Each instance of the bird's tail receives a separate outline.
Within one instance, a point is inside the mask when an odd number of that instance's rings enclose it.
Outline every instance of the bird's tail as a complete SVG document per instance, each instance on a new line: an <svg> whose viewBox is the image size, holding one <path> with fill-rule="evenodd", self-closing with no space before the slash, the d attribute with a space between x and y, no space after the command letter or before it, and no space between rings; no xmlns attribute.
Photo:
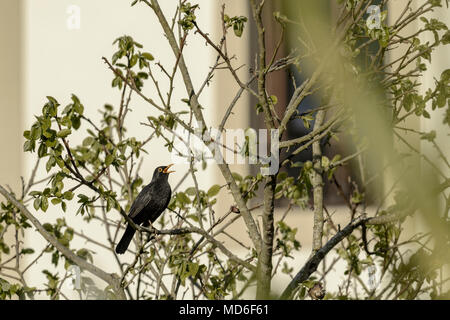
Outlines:
<svg viewBox="0 0 450 320"><path fill-rule="evenodd" d="M124 254L127 249L131 241L132 240L136 230L132 227L128 225L120 241L116 247L115 252L118 254Z"/></svg>

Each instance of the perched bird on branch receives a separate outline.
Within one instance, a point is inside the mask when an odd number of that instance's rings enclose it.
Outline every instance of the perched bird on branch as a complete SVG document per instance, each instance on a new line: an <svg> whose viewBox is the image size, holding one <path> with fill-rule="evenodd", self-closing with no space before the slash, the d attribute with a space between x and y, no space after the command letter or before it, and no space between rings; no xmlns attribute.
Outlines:
<svg viewBox="0 0 450 320"><path fill-rule="evenodd" d="M176 171L168 171L172 164L169 165L157 167L154 172L152 180L148 185L143 188L133 203L131 207L128 215L136 225L142 225L147 227L156 220L167 207L171 198L171 188L168 182L168 178L169 174ZM128 225L123 236L122 237L115 250L119 254L123 254L127 249L136 231L136 230L133 226Z"/></svg>

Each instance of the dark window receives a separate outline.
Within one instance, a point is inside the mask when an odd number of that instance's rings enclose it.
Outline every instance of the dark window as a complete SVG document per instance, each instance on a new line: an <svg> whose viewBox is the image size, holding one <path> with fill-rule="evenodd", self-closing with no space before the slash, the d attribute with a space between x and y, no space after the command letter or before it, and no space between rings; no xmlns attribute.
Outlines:
<svg viewBox="0 0 450 320"><path fill-rule="evenodd" d="M267 90L269 95L274 95L279 99L275 109L279 116L284 115L284 110L294 90L293 81L299 85L310 76L307 66L308 62L307 58L300 63L301 73L294 67L284 70L271 73L267 81ZM280 38L281 28L273 17L273 12L278 11L293 20L299 20L295 13L300 11L297 0L282 0L266 2L263 12L263 21L265 22L267 62L271 59L276 45ZM355 151L348 137L343 133L339 133L339 142L334 141L330 144L327 137L321 140L323 154L331 159L336 154L347 155ZM275 60L282 58L292 52L295 48L299 49L299 43L297 39L301 27L288 23L285 35L285 40L277 55ZM341 189L345 194L349 193L352 187L351 181L359 182L359 172L352 167L352 163L350 163L336 171L336 179ZM284 139L291 139L303 136L309 133L315 124L312 120L309 128L305 126L302 119L294 119L289 122ZM324 178L324 195L326 204L343 204L343 199L335 184ZM298 114L304 114L320 107L322 103L320 93L315 93L305 98L298 106ZM323 15L330 23L330 28L339 14L334 1L322 0L317 2ZM367 46L358 58L360 65L364 68L372 54L378 50L378 46L375 41L372 46ZM254 109L251 109L251 128L265 128L263 114L255 115ZM305 162L312 159L312 149L310 147L293 157L293 162ZM257 40L254 36L250 52L250 61L254 62L257 51ZM284 169L289 176L298 177L301 168L290 168ZM252 19L249 19L250 33L257 34ZM305 16L306 22L314 24L314 17ZM292 150L281 155L281 161L291 154ZM256 167L252 166L252 174L256 173ZM257 101L253 99L251 104L256 105ZM283 205L282 201L277 205Z"/></svg>

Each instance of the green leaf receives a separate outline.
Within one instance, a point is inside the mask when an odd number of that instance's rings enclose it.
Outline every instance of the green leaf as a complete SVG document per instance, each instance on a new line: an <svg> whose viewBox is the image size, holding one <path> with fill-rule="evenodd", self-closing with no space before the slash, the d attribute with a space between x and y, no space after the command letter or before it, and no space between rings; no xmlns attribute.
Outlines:
<svg viewBox="0 0 450 320"><path fill-rule="evenodd" d="M441 40L442 44L446 45L450 43L450 30L449 30L442 36Z"/></svg>
<svg viewBox="0 0 450 320"><path fill-rule="evenodd" d="M46 147L45 143L41 143L40 147L39 145L38 154L39 158L42 158L46 156L47 154L47 145Z"/></svg>
<svg viewBox="0 0 450 320"><path fill-rule="evenodd" d="M70 242L73 238L74 231L73 229L68 227L65 231L63 237Z"/></svg>
<svg viewBox="0 0 450 320"><path fill-rule="evenodd" d="M81 124L81 121L79 116L74 116L69 120L71 120L73 128L76 130L80 128Z"/></svg>
<svg viewBox="0 0 450 320"><path fill-rule="evenodd" d="M60 130L57 134L58 137L63 138L64 138L71 134L71 129L64 129Z"/></svg>
<svg viewBox="0 0 450 320"><path fill-rule="evenodd" d="M32 139L31 138L31 134L30 130L27 130L23 132L23 137L24 137L28 140Z"/></svg>
<svg viewBox="0 0 450 320"><path fill-rule="evenodd" d="M210 197L212 197L218 194L221 188L220 185L214 184L216 185L214 185L208 190L207 195Z"/></svg>
<svg viewBox="0 0 450 320"><path fill-rule="evenodd" d="M49 158L49 159L46 164L46 169L48 173L52 167L56 164L56 159L52 156L50 157Z"/></svg>
<svg viewBox="0 0 450 320"><path fill-rule="evenodd" d="M58 264L59 259L59 255L58 251L54 251L56 252L53 252L51 261L56 267ZM48 286L52 287L55 286L56 288L56 283L52 282L52 280L50 280L49 283L50 285Z"/></svg>
<svg viewBox="0 0 450 320"><path fill-rule="evenodd" d="M75 102L74 107L75 112L81 115L83 114L84 110L84 106L80 103L76 103Z"/></svg>
<svg viewBox="0 0 450 320"><path fill-rule="evenodd" d="M35 252L34 249L30 248L25 248L21 250L21 253L24 254L33 254Z"/></svg>
<svg viewBox="0 0 450 320"><path fill-rule="evenodd" d="M9 291L11 286L10 283L9 283L5 280L1 279L3 280L2 283L1 287L2 291Z"/></svg>
<svg viewBox="0 0 450 320"><path fill-rule="evenodd" d="M133 67L135 64L136 66L136 64L138 60L138 54L137 56L136 54L132 56L130 60L130 67Z"/></svg>
<svg viewBox="0 0 450 320"><path fill-rule="evenodd" d="M291 167L291 168L302 167L303 163L301 162L296 162L292 164Z"/></svg>
<svg viewBox="0 0 450 320"><path fill-rule="evenodd" d="M42 130L39 124L40 123L34 123L36 124L32 126L31 131L29 131L29 136L31 140L36 140L41 137L42 131Z"/></svg>
<svg viewBox="0 0 450 320"><path fill-rule="evenodd" d="M41 192L39 191L32 191L28 194L33 197L40 196L41 194Z"/></svg>
<svg viewBox="0 0 450 320"><path fill-rule="evenodd" d="M278 103L278 99L275 95L271 95L270 98L271 101L273 105L276 105Z"/></svg>
<svg viewBox="0 0 450 320"><path fill-rule="evenodd" d="M341 155L339 154L337 154L332 158L331 163L335 163L339 161L341 159Z"/></svg>
<svg viewBox="0 0 450 320"><path fill-rule="evenodd" d="M35 142L32 140L28 140L30 141L26 141L23 146L23 151L25 152L30 151L34 151L35 147Z"/></svg>
<svg viewBox="0 0 450 320"><path fill-rule="evenodd" d="M328 157L324 156L322 156L321 162L321 166L326 169L329 167L330 163L330 161Z"/></svg>
<svg viewBox="0 0 450 320"><path fill-rule="evenodd" d="M286 179L287 177L287 173L285 172L280 172L278 175L277 179L279 180L277 181L282 181Z"/></svg>
<svg viewBox="0 0 450 320"><path fill-rule="evenodd" d="M187 194L191 196L195 196L197 193L195 188L194 187L190 187L186 189L185 192Z"/></svg>
<svg viewBox="0 0 450 320"><path fill-rule="evenodd" d="M239 174L235 172L233 172L232 175L234 179L238 181L242 181L242 176Z"/></svg>
<svg viewBox="0 0 450 320"><path fill-rule="evenodd" d="M39 210L41 203L41 198L36 198L34 201L33 205L35 209L35 210Z"/></svg>
<svg viewBox="0 0 450 320"><path fill-rule="evenodd" d="M182 192L178 192L176 196L177 200L179 200L181 203L186 204L190 204L191 202L191 201L188 196L184 193Z"/></svg>
<svg viewBox="0 0 450 320"><path fill-rule="evenodd" d="M428 133L423 133L421 137L422 140L426 140L432 142L436 137L436 132L437 131L433 130Z"/></svg>
<svg viewBox="0 0 450 320"><path fill-rule="evenodd" d="M80 249L75 253L82 258L82 259L91 261L92 263L93 259L91 253L86 249L82 248L84 249Z"/></svg>
<svg viewBox="0 0 450 320"><path fill-rule="evenodd" d="M105 165L108 166L112 164L112 163L115 159L115 158L112 154L108 154L105 159Z"/></svg>
<svg viewBox="0 0 450 320"><path fill-rule="evenodd" d="M44 223L43 226L46 231L51 233L52 231L53 233L53 226L49 223Z"/></svg>
<svg viewBox="0 0 450 320"><path fill-rule="evenodd" d="M83 146L87 147L92 145L94 143L95 139L93 137L89 136L84 139L82 145L83 143Z"/></svg>
<svg viewBox="0 0 450 320"><path fill-rule="evenodd" d="M195 277L197 274L199 270L200 266L198 263L191 262L188 264L189 268L189 274L195 278Z"/></svg>
<svg viewBox="0 0 450 320"><path fill-rule="evenodd" d="M141 56L145 58L145 59L149 61L153 61L154 59L153 55L147 52L143 52L145 53L141 53Z"/></svg>
<svg viewBox="0 0 450 320"><path fill-rule="evenodd" d="M108 212L112 209L114 204L113 199L109 198L107 198L106 205L106 211Z"/></svg>
<svg viewBox="0 0 450 320"><path fill-rule="evenodd" d="M122 53L123 52L119 51L115 53L114 53L112 57L112 64L115 65L118 59L120 59L122 57Z"/></svg>
<svg viewBox="0 0 450 320"><path fill-rule="evenodd" d="M55 98L51 96L47 96L46 98L48 99L50 103L56 106L59 106L59 104Z"/></svg>
<svg viewBox="0 0 450 320"><path fill-rule="evenodd" d="M447 101L447 98L445 92L441 92L441 93L437 95L436 100L436 104L438 108L441 108L445 106Z"/></svg>
<svg viewBox="0 0 450 320"><path fill-rule="evenodd" d="M233 30L235 34L237 37L241 37L242 36L245 24L244 23L248 20L244 17L239 17L236 22L234 22L233 26Z"/></svg>
<svg viewBox="0 0 450 320"><path fill-rule="evenodd" d="M63 195L64 199L68 200L72 200L74 196L73 192L69 191L65 191Z"/></svg>
<svg viewBox="0 0 450 320"><path fill-rule="evenodd" d="M199 222L199 220L198 216L194 214L189 214L191 215L187 215L186 218L192 219L193 221L198 222Z"/></svg>
<svg viewBox="0 0 450 320"><path fill-rule="evenodd" d="M44 196L41 199L41 206L40 206L43 211L46 212L48 208L49 204L48 202L48 198Z"/></svg>

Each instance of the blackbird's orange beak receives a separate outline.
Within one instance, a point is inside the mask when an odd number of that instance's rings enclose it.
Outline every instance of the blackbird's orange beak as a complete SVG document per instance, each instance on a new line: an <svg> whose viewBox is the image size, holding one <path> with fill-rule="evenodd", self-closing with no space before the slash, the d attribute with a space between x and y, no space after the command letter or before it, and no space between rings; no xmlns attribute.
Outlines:
<svg viewBox="0 0 450 320"><path fill-rule="evenodd" d="M168 171L168 169L172 166L174 165L172 164L169 165L163 169L163 173L166 173L167 174L175 172L176 171Z"/></svg>

